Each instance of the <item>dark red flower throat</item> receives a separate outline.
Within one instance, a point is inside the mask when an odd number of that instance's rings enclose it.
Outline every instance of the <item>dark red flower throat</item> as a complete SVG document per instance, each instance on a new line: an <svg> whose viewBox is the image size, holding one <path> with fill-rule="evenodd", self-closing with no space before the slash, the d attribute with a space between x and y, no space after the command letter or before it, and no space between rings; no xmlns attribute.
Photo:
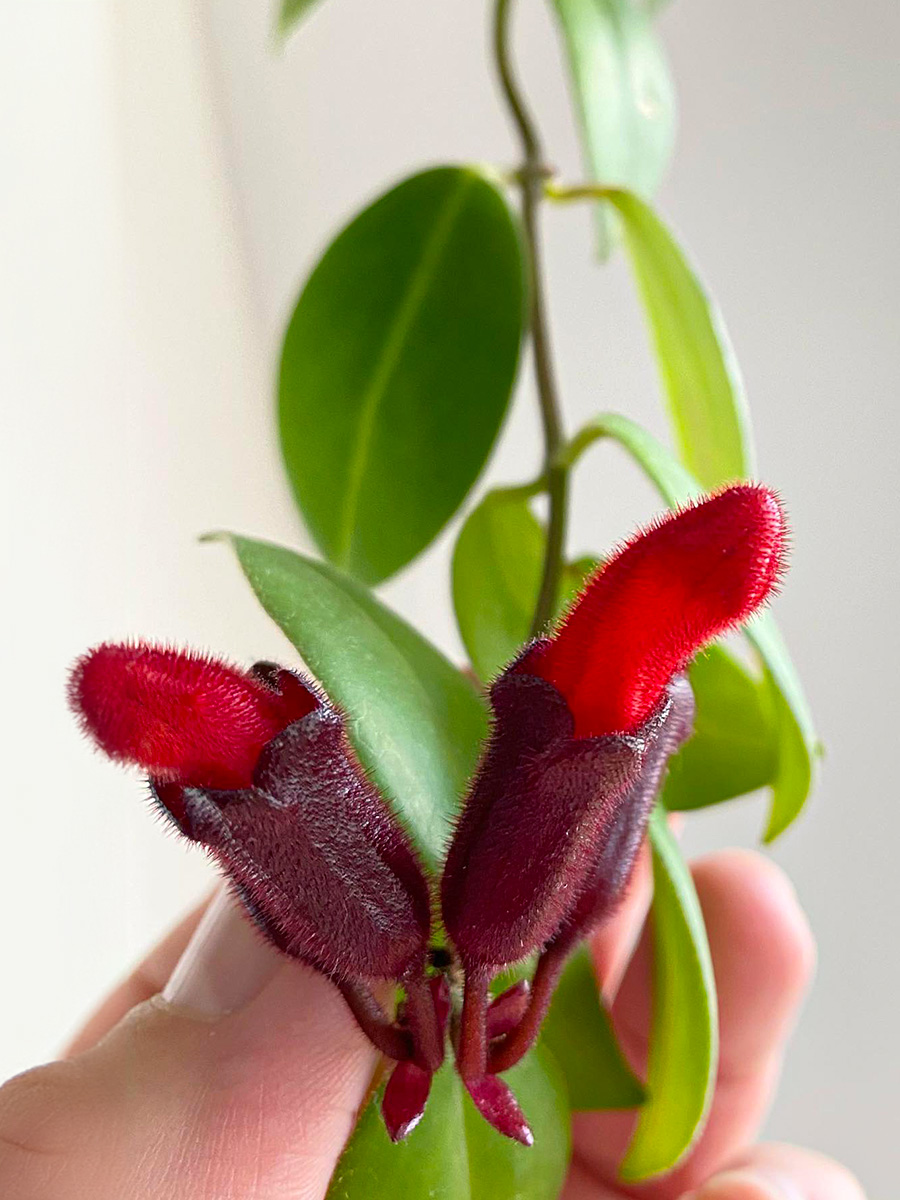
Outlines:
<svg viewBox="0 0 900 1200"><path fill-rule="evenodd" d="M756 485L738 485L663 519L624 545L589 581L555 633L528 646L491 686L492 732L451 841L440 883L441 916L452 943L446 971L430 951L433 922L429 883L408 836L356 759L343 715L312 681L268 663L246 672L201 656L143 645L102 645L79 660L72 672L68 696L86 731L109 756L147 770L155 797L180 831L212 853L259 931L282 951L320 970L336 983L365 1033L396 1064L381 1105L392 1138L405 1137L420 1118L450 1030L460 1074L480 1111L500 1132L529 1144L529 1127L501 1073L518 1061L534 1042L566 958L579 939L609 916L628 882L669 757L690 734L694 703L682 671L702 646L750 616L773 593L784 566L787 523L774 493ZM488 988L497 972L535 953L540 957L532 979L490 1002ZM370 983L386 978L401 984L405 999L393 1017L375 999ZM463 979L462 996L448 984Z"/></svg>

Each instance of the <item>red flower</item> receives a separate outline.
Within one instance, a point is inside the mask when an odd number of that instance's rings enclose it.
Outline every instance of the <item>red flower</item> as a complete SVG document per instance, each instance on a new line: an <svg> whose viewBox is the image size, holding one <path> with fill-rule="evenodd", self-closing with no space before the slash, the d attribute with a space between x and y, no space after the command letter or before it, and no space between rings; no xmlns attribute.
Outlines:
<svg viewBox="0 0 900 1200"><path fill-rule="evenodd" d="M275 691L259 674L245 672L200 655L139 643L128 645L106 643L85 654L74 666L69 681L69 704L81 717L84 728L111 758L143 767L156 779L197 787L230 788L248 787L262 747L291 723L307 714L318 704L315 695L288 672L283 672L289 687Z"/></svg>
<svg viewBox="0 0 900 1200"><path fill-rule="evenodd" d="M436 1001L424 978L431 923L429 888L406 834L358 764L348 740L343 716L316 687L293 673L264 662L245 673L215 660L146 645L104 645L87 654L73 668L68 696L85 729L110 756L149 770L152 793L179 830L215 856L252 921L276 948L319 969L336 983L363 1029L386 1055L416 1064L429 1077L444 1058ZM367 984L378 977L401 982L406 992L406 1021L403 1028L386 1017Z"/></svg>
<svg viewBox="0 0 900 1200"><path fill-rule="evenodd" d="M539 644L519 662L518 671L544 678L564 696L575 721L575 737L587 737L631 730L643 724L658 703L669 680L687 665L700 648L722 633L747 619L771 594L783 572L786 543L786 519L775 493L759 485L736 485L698 504L668 515L632 539L593 576L553 637Z"/></svg>
<svg viewBox="0 0 900 1200"><path fill-rule="evenodd" d="M472 1091L486 1075L512 1066L534 1041L568 953L582 936L611 913L629 878L668 759L690 733L694 707L689 685L679 673L706 642L749 617L772 592L784 566L786 521L774 493L761 487L741 484L670 516L633 538L591 578L554 636L534 642L490 688L494 720L488 748L462 813L445 865L441 892L444 923L466 971L466 992L457 1062ZM486 1025L487 986L494 973L540 950L529 1006L517 1027L500 1040L492 1039Z"/></svg>
<svg viewBox="0 0 900 1200"><path fill-rule="evenodd" d="M613 910L631 872L669 757L690 733L694 702L682 670L705 643L748 617L772 592L784 566L785 518L772 491L741 484L664 519L626 544L590 581L554 635L529 645L492 686L493 729L448 852L440 889L443 920L466 986L456 1045L458 1069L479 1111L502 1133L530 1145L531 1131L509 1087L498 1077L533 1045L568 953L580 938ZM246 672L201 656L141 645L102 645L75 664L69 686L70 701L88 734L111 756L149 771L153 795L181 832L214 855L252 920L278 949L315 967L336 982L364 1032L396 1065L385 1091L382 1109L391 1138L404 1138L422 1117L433 1073L443 1061L450 1002L446 978L428 973L432 919L429 887L407 835L354 756L343 715L311 681L268 663ZM489 1005L488 985L498 970L537 951L541 953L531 986L517 985ZM406 994L395 1020L383 1013L368 984L378 977L397 981Z"/></svg>

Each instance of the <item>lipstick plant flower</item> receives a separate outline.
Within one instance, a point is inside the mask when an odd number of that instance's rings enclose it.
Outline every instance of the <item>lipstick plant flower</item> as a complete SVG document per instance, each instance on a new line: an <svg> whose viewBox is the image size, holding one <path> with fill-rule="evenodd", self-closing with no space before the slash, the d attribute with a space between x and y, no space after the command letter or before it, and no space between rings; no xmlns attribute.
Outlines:
<svg viewBox="0 0 900 1200"><path fill-rule="evenodd" d="M538 1034L567 957L578 941L610 915L628 882L668 760L691 733L695 702L683 670L704 644L746 618L769 597L784 566L785 519L775 495L762 487L743 485L727 489L642 531L596 571L552 635L531 641L491 686L492 732L449 847L440 885L441 914L450 942L440 956L436 951L428 883L412 842L354 755L344 716L311 679L266 662L246 672L193 654L143 644L98 646L74 665L69 698L85 729L110 757L146 769L155 801L183 835L203 846L217 861L250 919L276 948L332 978L372 1044L396 1064L384 1094L383 1115L392 1140L407 1137L424 1113L432 1076L443 1063L454 976L462 975L464 994L454 1027L456 1067L479 1112L502 1134L530 1146L533 1132L501 1074L523 1058ZM496 974L538 952L532 985L514 985L489 1004L488 988ZM398 1016L384 1012L371 986L388 979L404 990Z"/></svg>
<svg viewBox="0 0 900 1200"><path fill-rule="evenodd" d="M717 1076L717 989L700 904L667 816L768 789L767 843L793 824L810 793L818 745L803 690L767 605L785 573L788 525L777 493L758 479L745 398L722 318L679 244L651 204L673 146L673 88L649 3L547 0L561 36L589 177L569 184L557 178L515 66L510 25L515 0L489 0L496 80L519 147L513 166L441 165L409 175L367 204L330 242L301 289L284 333L278 375L278 431L287 479L318 557L244 536L222 533L257 598L297 651L295 663L242 666L144 641L103 642L72 667L68 699L85 732L109 758L141 770L158 813L213 860L247 919L284 956L328 977L381 1057L371 1091L333 1178L328 1200L470 1200L475 1191L496 1200L557 1200L567 1168L572 1110L628 1109L635 1121L619 1174L630 1185L668 1172L689 1154L704 1126ZM590 204L598 260L624 250L633 269L659 370L671 448L623 414L601 413L569 432L556 373L541 231L545 205ZM454 531L450 591L462 645L447 657L373 591L418 558L468 502L507 416L527 345L542 439L522 478L483 490ZM615 913L645 851L651 879L652 1030L646 1063L627 1056L594 974L589 939ZM621 449L659 491L665 511L623 544L572 556L573 481L598 441ZM291 31L315 0L283 0L282 32ZM578 516L594 538L612 517L597 509Z"/></svg>

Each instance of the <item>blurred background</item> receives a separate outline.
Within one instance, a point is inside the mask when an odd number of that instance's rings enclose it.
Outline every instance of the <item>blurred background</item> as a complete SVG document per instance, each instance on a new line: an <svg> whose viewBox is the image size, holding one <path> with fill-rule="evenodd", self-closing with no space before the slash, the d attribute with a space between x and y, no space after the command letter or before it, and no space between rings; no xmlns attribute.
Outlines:
<svg viewBox="0 0 900 1200"><path fill-rule="evenodd" d="M0 65L0 336L2 539L4 564L2 941L8 982L0 999L0 1078L53 1055L102 993L211 882L206 862L166 835L150 814L139 781L90 754L63 703L67 664L100 639L142 635L210 648L239 660L291 657L222 547L197 545L196 534L220 526L308 547L281 469L273 416L273 383L281 329L320 246L362 203L398 176L431 161L513 162L511 134L496 97L486 47L484 0L326 0L284 50L276 45L267 3L245 0L45 0L40 5L4 4ZM900 1079L897 1013L900 809L893 755L898 714L897 239L899 10L895 2L675 0L660 18L681 99L680 145L659 201L722 305L748 385L763 478L783 490L794 524L793 569L776 607L829 751L809 814L772 851L793 877L820 941L820 966L767 1132L807 1143L847 1161L874 1194L894 1195L896 1100ZM665 437L656 373L621 255L601 271L592 258L590 212L570 208L546 213L553 328L569 429L603 409L622 410ZM579 473L572 550L599 550L655 511L652 491L612 447L597 448ZM568 102L545 4L520 3L520 65L554 161L570 179L580 174ZM453 655L461 654L448 597L448 562L455 524L432 550L383 590L385 598ZM538 466L537 426L528 373L487 479L520 481ZM756 841L765 815L762 798L725 806L691 820L686 840L693 850Z"/></svg>

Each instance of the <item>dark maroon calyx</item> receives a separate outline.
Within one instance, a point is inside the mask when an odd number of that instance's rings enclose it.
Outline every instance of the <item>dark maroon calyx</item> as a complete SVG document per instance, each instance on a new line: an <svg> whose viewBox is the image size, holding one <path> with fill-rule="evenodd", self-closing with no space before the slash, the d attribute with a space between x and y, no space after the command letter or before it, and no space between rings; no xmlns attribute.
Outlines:
<svg viewBox="0 0 900 1200"><path fill-rule="evenodd" d="M578 899L554 936L555 942L564 939L578 940L610 916L623 894L634 867L654 803L659 794L668 762L692 733L694 713L694 697L686 677L680 674L671 681L661 702L634 737L642 743L640 770L620 804L607 830L592 868L583 881Z"/></svg>
<svg viewBox="0 0 900 1200"><path fill-rule="evenodd" d="M466 972L465 996L457 1048L457 1065L468 1086L514 1065L535 1042L567 957L580 939L612 913L631 876L669 757L691 733L694 697L684 676L673 678L647 720L633 732L599 737L575 737L573 718L563 697L551 683L524 672L520 659L491 688L494 722L489 744L453 840L442 884L443 918ZM494 973L536 951L540 954L529 995L515 998L520 1015L496 1036L486 990Z"/></svg>
<svg viewBox="0 0 900 1200"><path fill-rule="evenodd" d="M183 788L178 796L169 785L153 785L159 801L167 805L185 834L204 846L219 862L253 920L282 952L311 964L336 979L400 979L423 972L430 929L429 889L404 832L359 766L347 740L343 716L324 699L315 710L289 726L265 746L255 769L252 788L228 790Z"/></svg>
<svg viewBox="0 0 900 1200"><path fill-rule="evenodd" d="M674 703L672 685L648 721L634 733L591 738L574 738L572 716L564 699L552 684L514 669L500 677L491 690L494 723L488 748L454 836L442 881L442 905L445 924L466 968L498 969L518 961L547 944L568 920L587 889L615 898L630 873L665 761L675 744L669 733Z"/></svg>

